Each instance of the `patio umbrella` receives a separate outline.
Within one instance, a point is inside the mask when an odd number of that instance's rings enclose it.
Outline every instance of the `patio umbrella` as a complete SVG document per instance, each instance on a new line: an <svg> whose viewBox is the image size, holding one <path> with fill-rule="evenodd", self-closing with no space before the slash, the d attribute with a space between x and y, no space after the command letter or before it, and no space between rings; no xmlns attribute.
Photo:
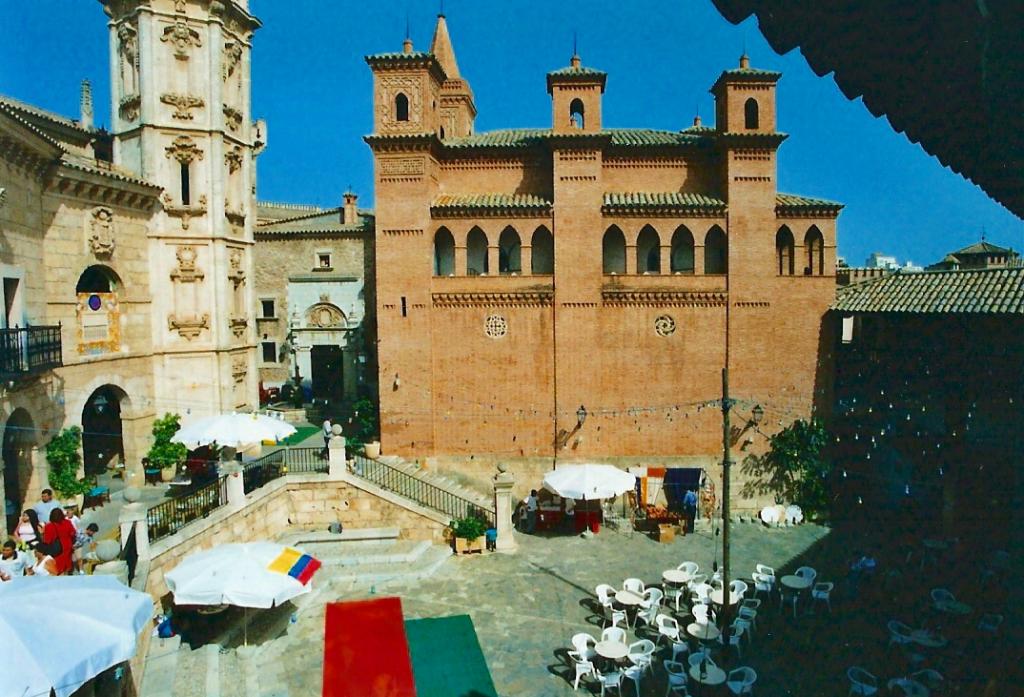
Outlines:
<svg viewBox="0 0 1024 697"><path fill-rule="evenodd" d="M254 542L222 545L190 555L164 577L177 605L231 605L246 608L271 608L309 591L311 578L321 565L320 561L297 549L269 542ZM247 616L245 626L247 632Z"/></svg>
<svg viewBox="0 0 1024 697"><path fill-rule="evenodd" d="M170 439L174 442L185 444L191 449L201 446L215 444L239 449L245 446L259 443L265 440L280 440L295 433L296 429L290 424L281 420L254 413L243 414L233 413L202 418L183 427Z"/></svg>
<svg viewBox="0 0 1024 697"><path fill-rule="evenodd" d="M543 487L564 498L591 500L614 497L635 488L636 476L611 465L591 464L580 465L566 465L546 473L543 479Z"/></svg>
<svg viewBox="0 0 1024 697"><path fill-rule="evenodd" d="M0 696L48 696L52 688L57 697L67 697L89 680L112 666L131 659L136 653L138 635L153 615L153 601L149 595L128 588L111 575L23 578L0 584L0 644L3 648L3 663L9 668L0 682Z"/></svg>

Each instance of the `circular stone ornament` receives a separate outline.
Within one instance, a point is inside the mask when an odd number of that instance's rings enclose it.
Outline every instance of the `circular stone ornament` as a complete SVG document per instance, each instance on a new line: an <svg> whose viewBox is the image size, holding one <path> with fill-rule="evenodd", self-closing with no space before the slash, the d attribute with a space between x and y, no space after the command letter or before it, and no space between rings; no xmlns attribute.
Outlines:
<svg viewBox="0 0 1024 697"><path fill-rule="evenodd" d="M506 319L500 315L489 315L485 321L485 332L487 336L493 339L497 339L502 338L508 334L508 327Z"/></svg>
<svg viewBox="0 0 1024 697"><path fill-rule="evenodd" d="M669 315L660 315L655 319L654 326L655 331L659 336L666 337L675 333L676 329L676 323L673 317Z"/></svg>

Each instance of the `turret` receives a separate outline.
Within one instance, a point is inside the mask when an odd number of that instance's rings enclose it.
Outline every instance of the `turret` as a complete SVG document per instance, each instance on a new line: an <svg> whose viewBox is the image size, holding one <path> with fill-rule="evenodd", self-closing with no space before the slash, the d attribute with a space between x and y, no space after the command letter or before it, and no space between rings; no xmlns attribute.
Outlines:
<svg viewBox="0 0 1024 697"><path fill-rule="evenodd" d="M441 89L440 124L438 134L443 139L447 137L463 137L473 134L476 111L473 93L467 81L461 77L459 71L444 14L438 16L430 51L440 65L446 76Z"/></svg>
<svg viewBox="0 0 1024 697"><path fill-rule="evenodd" d="M607 76L603 71L583 66L579 55L574 53L570 60L570 66L547 73L547 88L552 100L552 128L555 133L571 133L575 132L594 133L601 131L601 104Z"/></svg>

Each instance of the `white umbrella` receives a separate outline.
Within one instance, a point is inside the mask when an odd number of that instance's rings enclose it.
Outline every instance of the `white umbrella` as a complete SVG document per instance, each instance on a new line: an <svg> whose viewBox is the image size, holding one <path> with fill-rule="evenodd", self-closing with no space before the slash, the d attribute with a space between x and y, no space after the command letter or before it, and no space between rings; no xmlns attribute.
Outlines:
<svg viewBox="0 0 1024 697"><path fill-rule="evenodd" d="M0 696L5 697L48 697L52 688L58 697L70 696L84 683L110 667L129 660L135 655L138 635L153 615L153 600L146 594L128 588L111 575L62 577L27 577L0 584L0 639L4 664L9 668L0 682Z"/></svg>
<svg viewBox="0 0 1024 697"><path fill-rule="evenodd" d="M168 588L173 594L175 603L181 605L228 605L257 608L271 608L310 590L309 580L320 566L319 561L297 549L269 542L226 544L189 555L165 577Z"/></svg>
<svg viewBox="0 0 1024 697"><path fill-rule="evenodd" d="M543 487L564 498L591 500L608 498L619 495L634 488L637 476L610 465L588 464L566 465L546 473L543 479Z"/></svg>
<svg viewBox="0 0 1024 697"><path fill-rule="evenodd" d="M278 441L295 433L296 429L285 421L254 413L248 414L234 413L203 418L184 426L170 439L174 442L181 443L191 448L213 444L230 447L237 449L267 440Z"/></svg>

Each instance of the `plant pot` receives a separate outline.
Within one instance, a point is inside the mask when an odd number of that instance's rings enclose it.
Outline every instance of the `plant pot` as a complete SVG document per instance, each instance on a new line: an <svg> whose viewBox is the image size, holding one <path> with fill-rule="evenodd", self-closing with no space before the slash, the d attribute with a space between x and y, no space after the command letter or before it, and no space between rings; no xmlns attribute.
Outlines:
<svg viewBox="0 0 1024 697"><path fill-rule="evenodd" d="M167 483L173 481L176 475L177 467L172 465L167 467L162 468L160 476L162 482Z"/></svg>
<svg viewBox="0 0 1024 697"><path fill-rule="evenodd" d="M482 536L472 539L461 538L459 537L454 538L455 542L455 552L458 554L468 554L476 552L482 553L485 547L486 536Z"/></svg>
<svg viewBox="0 0 1024 697"><path fill-rule="evenodd" d="M365 456L370 459L375 459L379 457L381 452L381 447L379 441L372 441L364 445Z"/></svg>

